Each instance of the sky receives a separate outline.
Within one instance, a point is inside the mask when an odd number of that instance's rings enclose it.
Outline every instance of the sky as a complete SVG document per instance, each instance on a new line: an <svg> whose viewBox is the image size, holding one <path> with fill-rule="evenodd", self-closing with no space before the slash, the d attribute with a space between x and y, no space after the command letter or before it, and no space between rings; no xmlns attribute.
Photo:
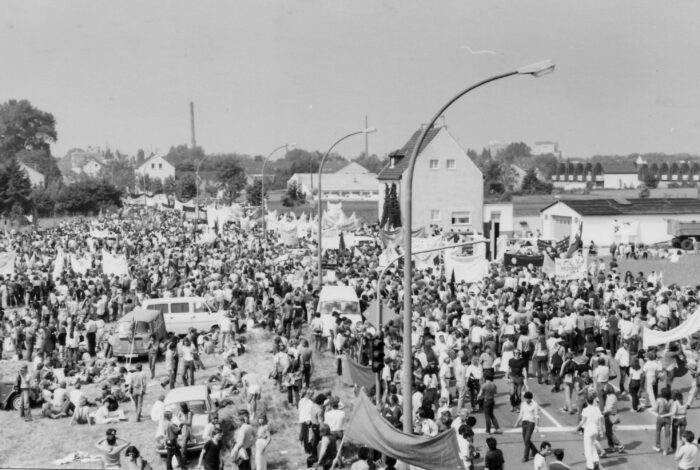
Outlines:
<svg viewBox="0 0 700 470"><path fill-rule="evenodd" d="M305 149L324 151L342 135L364 128L365 116L378 131L369 138L369 152L383 155L398 148L450 98L476 81L546 58L557 64L555 73L542 77L517 76L494 82L463 97L446 112L444 123L463 148L481 149L491 141L556 141L566 156L581 159L596 154L626 154L635 152L700 153L700 3L695 0L525 0L264 0L190 1L4 0L0 28L0 100L27 99L39 108L55 115L59 140L52 147L56 157L75 147L102 146L134 154L138 148L164 154L170 146L189 142L189 101L195 102L197 143L209 153L233 152L263 155L290 141ZM336 150L349 158L364 151L364 138L357 136L342 143Z"/></svg>

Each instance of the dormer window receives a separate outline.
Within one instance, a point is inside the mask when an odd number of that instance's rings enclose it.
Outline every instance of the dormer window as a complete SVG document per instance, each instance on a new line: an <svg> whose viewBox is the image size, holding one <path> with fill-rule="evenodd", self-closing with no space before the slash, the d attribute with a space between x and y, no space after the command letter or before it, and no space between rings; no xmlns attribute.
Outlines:
<svg viewBox="0 0 700 470"><path fill-rule="evenodd" d="M394 168L395 167L396 159L395 157L390 157L390 168Z"/></svg>

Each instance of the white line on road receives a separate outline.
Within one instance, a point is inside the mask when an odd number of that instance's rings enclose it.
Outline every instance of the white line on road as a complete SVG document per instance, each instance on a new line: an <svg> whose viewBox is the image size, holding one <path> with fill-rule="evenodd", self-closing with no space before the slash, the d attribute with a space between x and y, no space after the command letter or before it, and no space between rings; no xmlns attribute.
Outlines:
<svg viewBox="0 0 700 470"><path fill-rule="evenodd" d="M563 426L556 420L552 414L547 411L540 405L539 406L539 411L548 419L558 428L562 428L565 426Z"/></svg>
<svg viewBox="0 0 700 470"><path fill-rule="evenodd" d="M562 426L560 425L556 427L540 427L538 430L539 433L576 433L576 427L572 426ZM616 425L614 429L617 431L647 431L656 429L656 424L652 425ZM521 427L516 428L510 428L503 430L503 434L518 434L522 432ZM486 434L485 428L477 428L473 431L477 434Z"/></svg>

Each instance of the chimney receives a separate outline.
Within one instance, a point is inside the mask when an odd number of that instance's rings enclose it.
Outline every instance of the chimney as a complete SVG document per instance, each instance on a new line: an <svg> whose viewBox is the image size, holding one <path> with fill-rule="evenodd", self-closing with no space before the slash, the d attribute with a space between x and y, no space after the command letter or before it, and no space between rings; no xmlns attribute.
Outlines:
<svg viewBox="0 0 700 470"><path fill-rule="evenodd" d="M191 133L190 146L193 151L196 147L195 129L194 112L194 103L190 101L190 121Z"/></svg>

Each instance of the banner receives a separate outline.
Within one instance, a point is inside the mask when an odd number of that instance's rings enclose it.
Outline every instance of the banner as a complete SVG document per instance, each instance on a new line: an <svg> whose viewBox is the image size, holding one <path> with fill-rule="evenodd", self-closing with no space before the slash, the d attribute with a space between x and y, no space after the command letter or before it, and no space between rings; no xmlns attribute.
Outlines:
<svg viewBox="0 0 700 470"><path fill-rule="evenodd" d="M531 264L535 267L539 267L542 266L544 259L542 255L531 255L511 253L504 253L504 266L511 266L526 267Z"/></svg>
<svg viewBox="0 0 700 470"><path fill-rule="evenodd" d="M285 246L290 247L294 247L298 246L298 235L296 225L295 223L285 223L279 223L278 230L280 235L281 241Z"/></svg>
<svg viewBox="0 0 700 470"><path fill-rule="evenodd" d="M454 277L455 282L462 282L471 283L481 281L488 273L489 262L484 257L479 255L467 256L459 256L460 249L450 250L445 252L445 271L447 279Z"/></svg>
<svg viewBox="0 0 700 470"><path fill-rule="evenodd" d="M82 258L79 258L75 255L70 255L70 261L71 269L76 273L81 275L85 275L92 266L92 262L90 258L86 256Z"/></svg>
<svg viewBox="0 0 700 470"><path fill-rule="evenodd" d="M379 229L379 236L381 243L385 246L391 243L402 243L404 232L402 227L392 230ZM426 236L426 232L424 227L420 228L412 232L412 237L417 238L421 238Z"/></svg>
<svg viewBox="0 0 700 470"><path fill-rule="evenodd" d="M13 276L15 272L15 267L16 253L12 252L4 252L0 254L0 276Z"/></svg>
<svg viewBox="0 0 700 470"><path fill-rule="evenodd" d="M344 354L341 358L342 362L342 379L344 384L349 385L354 385L368 390L375 385L376 375L372 370L371 366L362 366L346 356Z"/></svg>
<svg viewBox="0 0 700 470"><path fill-rule="evenodd" d="M544 260L542 268L544 274L551 277L555 275L556 273L556 268L554 259L547 254L544 254Z"/></svg>
<svg viewBox="0 0 700 470"><path fill-rule="evenodd" d="M123 276L128 276L129 274L127 259L125 255L114 255L104 250L102 252L102 263L103 273L108 275Z"/></svg>
<svg viewBox="0 0 700 470"><path fill-rule="evenodd" d="M441 237L420 238L412 237L412 247L413 259L416 269L423 270L428 268L432 268L435 266L434 259L439 256L439 252L432 252L420 254L416 254L416 252L426 250L435 249L445 245Z"/></svg>
<svg viewBox="0 0 700 470"><path fill-rule="evenodd" d="M644 327L642 333L642 339L643 347L647 349L659 345L681 340L689 337L700 331L700 307L683 322L673 329L666 331L662 331L654 330Z"/></svg>
<svg viewBox="0 0 700 470"><path fill-rule="evenodd" d="M53 280L59 279L65 265L65 256L63 251L59 247L56 257L54 261L54 265L52 275Z"/></svg>
<svg viewBox="0 0 700 470"><path fill-rule="evenodd" d="M455 430L451 429L433 437L428 437L402 433L380 415L376 408L364 393L360 393L345 432L345 438L353 442L360 443L405 463L426 469L435 470L464 470L464 466L459 454L459 447Z"/></svg>
<svg viewBox="0 0 700 470"><path fill-rule="evenodd" d="M583 257L577 257L573 258L559 258L555 259L555 277L557 281L579 280L583 279L587 276L586 261Z"/></svg>

